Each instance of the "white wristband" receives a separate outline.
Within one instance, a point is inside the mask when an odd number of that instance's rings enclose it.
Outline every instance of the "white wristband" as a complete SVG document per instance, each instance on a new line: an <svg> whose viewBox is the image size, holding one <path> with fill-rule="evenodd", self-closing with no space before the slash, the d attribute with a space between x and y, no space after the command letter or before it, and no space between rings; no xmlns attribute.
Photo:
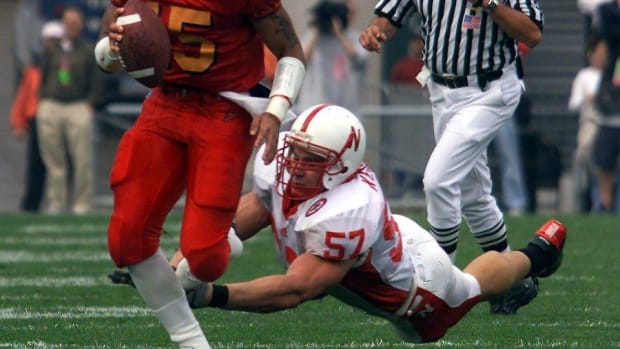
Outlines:
<svg viewBox="0 0 620 349"><path fill-rule="evenodd" d="M302 85L305 72L305 68L304 63L295 57L286 56L279 59L276 68L273 85L270 95L270 100L266 111L278 117L282 121L286 116L288 110L295 102L297 96Z"/></svg>
<svg viewBox="0 0 620 349"><path fill-rule="evenodd" d="M271 114L275 116L282 122L285 118L288 110L291 106L291 104L288 99L284 96L280 95L275 95L270 97L269 102L266 109L266 112Z"/></svg>
<svg viewBox="0 0 620 349"><path fill-rule="evenodd" d="M97 64L106 72L117 72L123 69L123 67L117 55L113 53L110 46L109 37L106 36L99 40L96 45L94 51L95 56Z"/></svg>

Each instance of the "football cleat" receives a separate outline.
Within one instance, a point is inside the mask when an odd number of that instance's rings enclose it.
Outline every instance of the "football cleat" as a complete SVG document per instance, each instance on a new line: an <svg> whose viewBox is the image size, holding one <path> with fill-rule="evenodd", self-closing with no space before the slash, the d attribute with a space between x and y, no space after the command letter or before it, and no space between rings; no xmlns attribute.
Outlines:
<svg viewBox="0 0 620 349"><path fill-rule="evenodd" d="M490 306L490 312L493 314L516 314L518 309L530 303L538 294L538 279L531 277L524 279L515 285L510 289L504 293L489 300Z"/></svg>
<svg viewBox="0 0 620 349"><path fill-rule="evenodd" d="M554 219L550 219L540 227L530 241L530 243L538 247L546 254L550 257L549 265L532 276L539 277L547 277L554 273L559 267L561 265L564 245L566 239L567 231L566 227L560 222Z"/></svg>
<svg viewBox="0 0 620 349"><path fill-rule="evenodd" d="M135 287L135 285L132 279L130 273L124 270L117 269L112 272L113 273L108 274L108 278L110 279L112 283L117 284L121 284L128 285L134 287Z"/></svg>

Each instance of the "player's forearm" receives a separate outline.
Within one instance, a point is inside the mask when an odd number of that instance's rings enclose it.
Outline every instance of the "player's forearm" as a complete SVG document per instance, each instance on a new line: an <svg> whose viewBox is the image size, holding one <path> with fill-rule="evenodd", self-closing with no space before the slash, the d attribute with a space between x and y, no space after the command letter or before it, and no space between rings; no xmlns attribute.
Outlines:
<svg viewBox="0 0 620 349"><path fill-rule="evenodd" d="M262 19L254 23L255 28L262 38L264 42L270 50L277 58L288 57L295 57L304 63L304 53L301 44L295 31L289 16L285 9L282 7L273 14Z"/></svg>
<svg viewBox="0 0 620 349"><path fill-rule="evenodd" d="M539 43L542 38L542 33L538 26L525 14L512 8L509 6L501 3L490 15L494 22L498 24L502 30L515 39L520 42L522 42L532 49L534 47Z"/></svg>
<svg viewBox="0 0 620 349"><path fill-rule="evenodd" d="M225 309L264 313L277 311L295 307L304 301L311 298L310 294L288 280L286 275L273 275L246 282L227 284L228 292L228 300Z"/></svg>

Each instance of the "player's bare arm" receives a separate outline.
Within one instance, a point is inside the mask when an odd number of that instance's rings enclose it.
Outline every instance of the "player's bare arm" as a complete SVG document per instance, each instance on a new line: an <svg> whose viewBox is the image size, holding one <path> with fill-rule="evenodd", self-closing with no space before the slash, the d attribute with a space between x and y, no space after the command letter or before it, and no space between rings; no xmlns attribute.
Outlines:
<svg viewBox="0 0 620 349"><path fill-rule="evenodd" d="M254 26L257 31L265 43L277 58L281 58L286 56L295 57L303 61L304 54L300 42L292 24L290 17L284 8L280 7L277 11L270 15L260 19L254 22Z"/></svg>
<svg viewBox="0 0 620 349"><path fill-rule="evenodd" d="M266 227L270 225L269 212L266 207L262 204L257 196L254 192L245 193L241 198L236 211L234 220L236 225L237 236L243 241L247 240Z"/></svg>
<svg viewBox="0 0 620 349"><path fill-rule="evenodd" d="M520 11L513 9L509 4L505 4L501 1L499 1L497 7L490 12L490 17L507 33L516 40L525 44L532 49L534 47L539 43L542 38L542 31L527 15ZM482 0L482 6L485 10L489 8L489 0ZM477 2L477 0L470 0L470 2Z"/></svg>
<svg viewBox="0 0 620 349"><path fill-rule="evenodd" d="M371 23L360 35L359 40L360 44L368 51L374 51L380 54L382 47L382 42L387 40L398 31L399 28L393 24L385 17L375 17Z"/></svg>
<svg viewBox="0 0 620 349"><path fill-rule="evenodd" d="M332 21L332 30L334 34L339 40L346 51L349 57L355 57L357 54L356 49L353 42L348 37L343 29L343 25L341 21L337 19L333 18Z"/></svg>
<svg viewBox="0 0 620 349"><path fill-rule="evenodd" d="M266 45L278 59L275 77L269 104L265 113L254 118L249 133L256 136L256 146L260 146L265 141L266 147L262 159L266 164L271 162L275 156L280 123L285 116L288 109L292 106L300 88L305 71L303 50L288 14L284 8L280 7L276 12L254 22L254 26Z"/></svg>
<svg viewBox="0 0 620 349"><path fill-rule="evenodd" d="M265 313L295 307L303 302L320 296L333 286L340 282L353 265L354 261L344 261L338 262L330 261L306 252L295 259L285 275L273 275L246 282L227 284L228 292L228 299L224 308L234 310ZM206 294L207 305L211 302L212 289L211 287Z"/></svg>

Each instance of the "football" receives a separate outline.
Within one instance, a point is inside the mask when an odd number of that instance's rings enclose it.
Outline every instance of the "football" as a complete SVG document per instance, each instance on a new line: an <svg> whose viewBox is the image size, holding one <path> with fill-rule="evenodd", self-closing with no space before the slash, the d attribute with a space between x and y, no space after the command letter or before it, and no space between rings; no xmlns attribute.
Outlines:
<svg viewBox="0 0 620 349"><path fill-rule="evenodd" d="M123 6L124 12L115 22L123 27L123 37L119 44L120 61L129 75L144 85L150 88L157 86L161 81L170 61L171 50L168 32L164 24L151 8L140 0L128 0Z"/></svg>

